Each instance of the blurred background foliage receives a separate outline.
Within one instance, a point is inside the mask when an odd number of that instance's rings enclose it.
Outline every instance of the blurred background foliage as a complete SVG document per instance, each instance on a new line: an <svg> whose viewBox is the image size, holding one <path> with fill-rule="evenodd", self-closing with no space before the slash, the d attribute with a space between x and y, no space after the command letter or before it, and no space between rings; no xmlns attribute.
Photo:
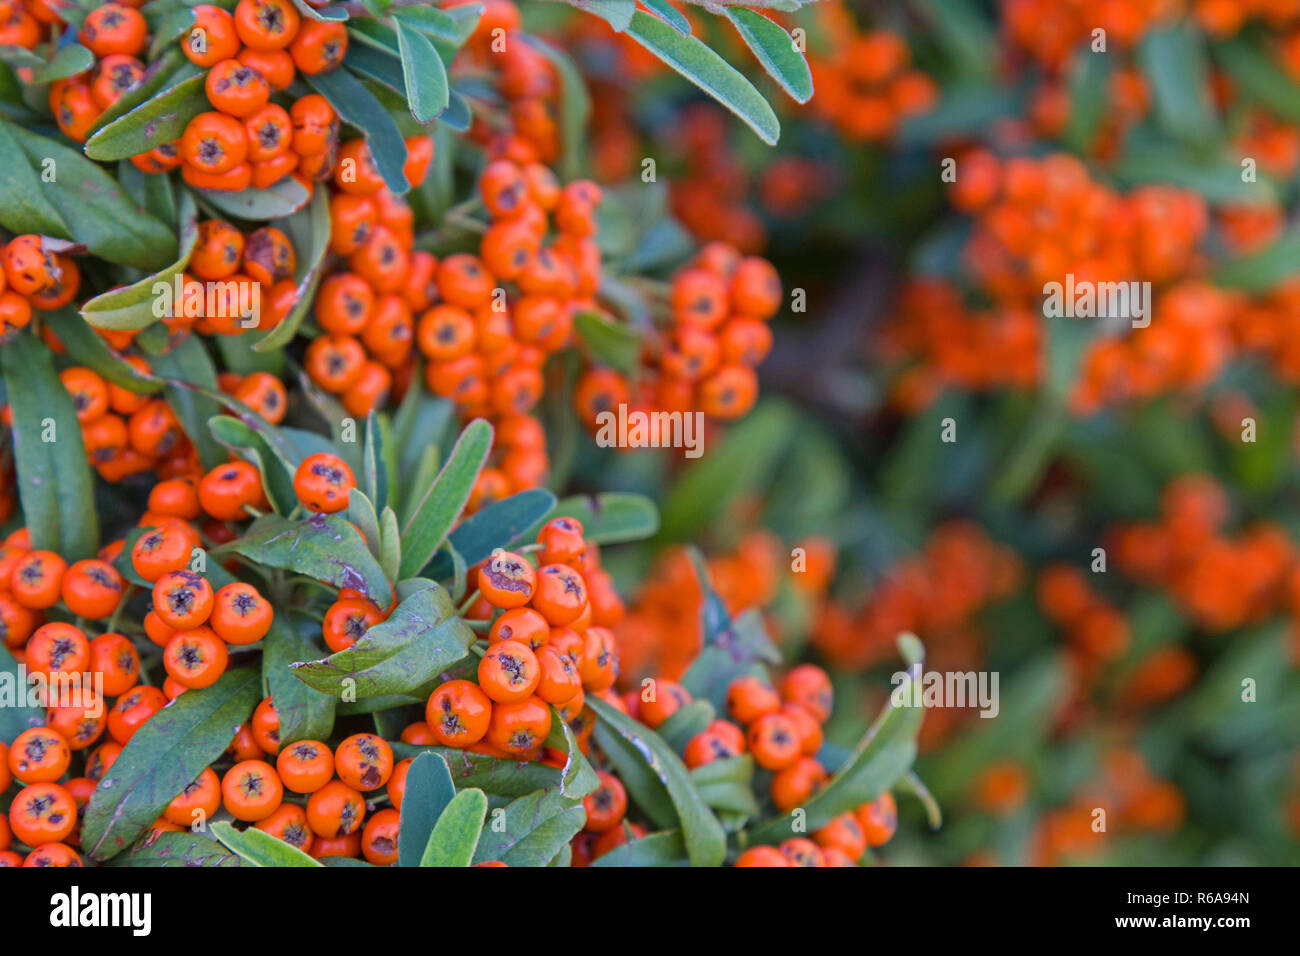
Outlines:
<svg viewBox="0 0 1300 956"><path fill-rule="evenodd" d="M1300 679L1296 384L1300 377L1300 234L1293 223L1300 152L1300 3L1293 0L949 0L827 1L771 15L806 43L817 92L807 108L760 82L783 124L775 150L603 22L554 4L524 5L529 28L562 40L592 88L585 166L605 181L628 181L602 212L602 244L636 250L638 265L665 276L686 257L686 238L726 240L775 262L791 297L778 323L757 409L724 432L710 431L700 460L598 448L571 423L563 390L547 392L556 486L650 493L663 507L662 528L654 542L610 550L608 565L624 588L645 578L620 636L631 675L676 672L698 646L698 589L681 542L700 542L717 589L733 611L758 605L787 654L831 667L841 701L828 738L848 745L885 698L895 634L912 629L927 644L930 669L997 671L1002 711L990 721L969 709L928 712L918 770L947 814L941 830L928 831L919 801L903 799L904 827L882 857L892 864L1283 864L1300 862ZM1149 328L1042 316L1042 283L1071 273L1098 279L1151 281L1156 299ZM729 24L683 4L694 32L752 77L760 74ZM1106 833L1091 829L1097 807L1107 810ZM956 441L941 440L945 419L955 423Z"/></svg>

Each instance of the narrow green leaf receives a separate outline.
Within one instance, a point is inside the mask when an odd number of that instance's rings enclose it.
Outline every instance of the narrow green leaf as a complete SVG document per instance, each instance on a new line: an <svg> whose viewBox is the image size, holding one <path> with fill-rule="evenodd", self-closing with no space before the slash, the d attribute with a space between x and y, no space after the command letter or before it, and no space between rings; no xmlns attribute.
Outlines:
<svg viewBox="0 0 1300 956"><path fill-rule="evenodd" d="M171 311L182 309L183 297L177 295L177 281L188 265L197 241L198 231L197 209L192 196L183 190L179 202L178 216L179 258L162 270L128 285L101 293L86 301L81 307L81 315L89 325L112 330L139 330L157 322Z"/></svg>
<svg viewBox="0 0 1300 956"><path fill-rule="evenodd" d="M154 831L125 852L121 853L105 864L112 867L174 867L229 868L249 865L215 840L187 831L180 832Z"/></svg>
<svg viewBox="0 0 1300 956"><path fill-rule="evenodd" d="M524 542L525 537L539 526L543 518L554 509L555 497L544 489L529 489L488 505L460 523L447 539L469 567L485 560L496 547L508 548ZM429 567L429 574L440 579L452 573L452 561L445 553L435 555Z"/></svg>
<svg viewBox="0 0 1300 956"><path fill-rule="evenodd" d="M436 479L423 494L402 534L402 561L400 578L417 574L430 561L463 510L492 445L493 429L486 420L476 419L465 428Z"/></svg>
<svg viewBox="0 0 1300 956"><path fill-rule="evenodd" d="M277 515L266 515L256 520L242 536L215 549L215 553L233 552L265 566L285 569L340 588L350 588L360 592L381 607L387 607L392 601L392 588L358 532L344 519L336 515L318 514L301 521L292 521Z"/></svg>
<svg viewBox="0 0 1300 956"><path fill-rule="evenodd" d="M456 793L446 760L438 753L423 752L414 757L407 771L405 792L400 810L398 867L414 867L419 865L437 821Z"/></svg>
<svg viewBox="0 0 1300 956"><path fill-rule="evenodd" d="M682 35L670 25L648 13L636 10L626 31L631 38L737 115L766 143L774 146L780 137L780 124L770 105L746 78L698 38Z"/></svg>
<svg viewBox="0 0 1300 956"><path fill-rule="evenodd" d="M1165 28L1146 32L1136 54L1152 89L1154 111L1160 126L1187 145L1198 148L1215 138L1217 121L1212 102L1208 79L1208 65L1203 35L1189 23L1183 22Z"/></svg>
<svg viewBox="0 0 1300 956"><path fill-rule="evenodd" d="M19 679L19 664L4 642L0 639L0 680L11 688L14 696L0 707L0 743L11 744L18 735L31 728L46 726L46 713L43 707L28 703L27 688Z"/></svg>
<svg viewBox="0 0 1300 956"><path fill-rule="evenodd" d="M650 834L640 839L631 839L594 860L590 865L596 867L682 867L691 865L687 853L681 830L671 830Z"/></svg>
<svg viewBox="0 0 1300 956"><path fill-rule="evenodd" d="M595 733L598 742L617 769L629 792L644 812L662 829L681 827L691 863L697 866L716 866L721 864L726 852L726 839L722 826L699 794L680 759L657 734L593 695L587 702L598 718Z"/></svg>
<svg viewBox="0 0 1300 956"><path fill-rule="evenodd" d="M0 161L6 174L0 182L0 223L12 232L20 234L29 233L71 239L72 233L61 213L48 198L45 186L29 162L19 142L12 133L13 127L0 121Z"/></svg>
<svg viewBox="0 0 1300 956"><path fill-rule="evenodd" d="M130 158L180 138L189 122L197 116L211 109L204 87L206 73L188 76L169 88L157 94L101 128L86 140L85 155L97 161L111 161Z"/></svg>
<svg viewBox="0 0 1300 956"><path fill-rule="evenodd" d="M652 537L659 529L659 517L654 502L645 496L626 492L608 492L596 495L576 495L560 500L546 517L547 521L560 516L575 518L582 524L586 540L602 544L620 543Z"/></svg>
<svg viewBox="0 0 1300 956"><path fill-rule="evenodd" d="M731 21L746 44L768 73L796 102L805 103L813 96L813 83L810 69L804 56L795 46L793 39L785 29L767 17L743 7L728 6L723 8L724 15Z"/></svg>
<svg viewBox="0 0 1300 956"><path fill-rule="evenodd" d="M360 488L351 488L347 512L349 520L358 528L372 555L378 560L380 555L380 536L379 519L369 498Z"/></svg>
<svg viewBox="0 0 1300 956"><path fill-rule="evenodd" d="M339 695L347 688L356 699L392 694L427 695L445 669L468 655L468 648L476 638L474 632L459 618L446 590L428 580L422 588L404 599L385 621L369 629L355 644L322 660L300 664L293 667L294 674L304 682L324 692Z"/></svg>
<svg viewBox="0 0 1300 956"><path fill-rule="evenodd" d="M401 548L401 539L397 516L391 507L385 507L380 515L379 532L380 549L379 560L385 574L392 579L400 578Z"/></svg>
<svg viewBox="0 0 1300 956"><path fill-rule="evenodd" d="M721 814L735 815L747 819L757 816L759 811L753 788L754 761L750 754L742 755L713 761L690 770L692 780L704 801L713 809Z"/></svg>
<svg viewBox="0 0 1300 956"><path fill-rule="evenodd" d="M70 305L56 310L43 313L43 319L76 362L93 369L107 380L128 390L140 394L152 394L162 389L164 383L152 374L139 371L110 346Z"/></svg>
<svg viewBox="0 0 1300 956"><path fill-rule="evenodd" d="M43 169L51 161L57 180L35 187L57 211L68 230L49 234L83 243L91 253L108 261L147 271L159 269L177 259L178 245L173 227L136 206L104 170L77 151L58 142L12 124L4 124L11 137L18 143L29 167ZM13 191L26 188L27 177L16 168L17 160L5 156L6 175L0 188L0 216L6 217ZM9 227L9 218L0 218L0 222Z"/></svg>
<svg viewBox="0 0 1300 956"><path fill-rule="evenodd" d="M488 808L487 796L481 790L470 788L459 792L441 813L430 835L419 864L422 867L467 867L472 863Z"/></svg>
<svg viewBox="0 0 1300 956"><path fill-rule="evenodd" d="M232 823L223 820L212 823L212 830L217 839L242 859L256 867L322 867L321 863L302 851L282 840L254 827L242 831L235 829Z"/></svg>
<svg viewBox="0 0 1300 956"><path fill-rule="evenodd" d="M376 168L390 190L397 195L404 195L410 188L403 169L407 156L404 140L394 120L362 83L345 68L307 77L309 85L328 100L342 119L365 134Z"/></svg>
<svg viewBox="0 0 1300 956"><path fill-rule="evenodd" d="M239 724L248 719L261 696L260 675L253 667L230 670L208 688L187 691L144 724L133 736L91 796L85 812L81 846L94 860L107 860L125 849L153 822L172 799L227 749Z"/></svg>
<svg viewBox="0 0 1300 956"><path fill-rule="evenodd" d="M579 799L593 792L599 787L600 781L594 770L581 751L572 727L569 723L561 718L555 708L551 706L552 718L551 730L545 741L545 745L566 755L565 765L561 771L560 787L562 795Z"/></svg>
<svg viewBox="0 0 1300 956"><path fill-rule="evenodd" d="M280 721L279 738L282 747L303 739L328 740L334 725L337 698L314 689L296 678L290 668L295 663L317 659L322 652L314 636L320 634L320 627L310 618L282 609L275 614L264 642L262 663L264 680Z"/></svg>
<svg viewBox="0 0 1300 956"><path fill-rule="evenodd" d="M441 59L426 36L409 26L401 19L395 19L396 31L404 79L406 96L412 116L421 123L429 122L449 105L449 90L446 72Z"/></svg>
<svg viewBox="0 0 1300 956"><path fill-rule="evenodd" d="M1290 77L1260 45L1247 36L1239 34L1231 39L1217 44L1213 49L1214 58L1243 93L1257 100L1278 117L1291 123L1300 122L1300 84Z"/></svg>
<svg viewBox="0 0 1300 956"><path fill-rule="evenodd" d="M324 191L316 190L310 195L305 187L290 175L266 189L246 189L235 192L203 189L191 190L205 203L224 215L248 221L265 221L281 219L291 216L307 206L313 195Z"/></svg>
<svg viewBox="0 0 1300 956"><path fill-rule="evenodd" d="M212 395L217 392L216 370L199 336L191 333L171 350L155 357L150 364L156 374L168 381L163 394L197 450L204 468L210 469L224 462L227 457L225 451L212 435L207 423L221 411L221 405Z"/></svg>
<svg viewBox="0 0 1300 956"><path fill-rule="evenodd" d="M19 495L25 523L31 534L34 548L54 551L70 562L95 556L100 532L94 502L94 488L74 404L55 371L50 351L32 335L19 332L0 349L0 367L3 371L6 396L13 414L12 437Z"/></svg>
<svg viewBox="0 0 1300 956"><path fill-rule="evenodd" d="M546 866L582 828L587 817L580 800L563 796L558 790L541 790L516 799L504 808L500 824L494 815L493 825L483 830L474 854L474 862L499 860L513 867L528 866Z"/></svg>
<svg viewBox="0 0 1300 956"><path fill-rule="evenodd" d="M572 5L579 9L597 16L607 21L616 33L626 32L633 22L636 11L636 0L572 0Z"/></svg>
<svg viewBox="0 0 1300 956"><path fill-rule="evenodd" d="M580 310L574 313L574 326L578 336L596 364L605 365L627 374L632 372L639 362L642 345L641 337L626 324L613 321L608 316L594 310Z"/></svg>

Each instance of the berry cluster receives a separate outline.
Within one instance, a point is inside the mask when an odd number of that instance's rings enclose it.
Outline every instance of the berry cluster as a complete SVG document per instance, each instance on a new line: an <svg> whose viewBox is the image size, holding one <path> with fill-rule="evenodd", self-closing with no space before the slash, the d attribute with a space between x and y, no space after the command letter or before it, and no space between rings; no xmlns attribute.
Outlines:
<svg viewBox="0 0 1300 956"><path fill-rule="evenodd" d="M0 343L32 322L33 308L43 311L58 309L73 300L80 286L80 272L74 258L60 250L59 241L39 235L26 234L15 237L6 243L0 256L3 266L3 274L0 278Z"/></svg>
<svg viewBox="0 0 1300 956"><path fill-rule="evenodd" d="M152 173L164 173L179 167L186 182L198 188L229 191L270 187L291 174L305 185L329 175L337 145L337 117L325 98L313 93L296 98L288 108L273 100L273 94L285 94L298 74L315 75L336 69L347 51L348 33L343 23L303 18L290 0L240 0L232 13L216 5L200 4L194 8L195 26L179 41L184 54L194 65L206 69L205 92L212 110L191 118L179 140L159 146L132 159L140 169Z"/></svg>
<svg viewBox="0 0 1300 956"><path fill-rule="evenodd" d="M928 111L938 99L938 86L926 73L911 67L911 54L905 39L897 33L884 29L860 31L846 7L832 3L819 12L825 20L832 49L825 55L808 57L817 93L810 105L815 114L831 124L848 140L859 142L880 142L890 138L905 119Z"/></svg>
<svg viewBox="0 0 1300 956"><path fill-rule="evenodd" d="M634 411L702 412L713 419L732 420L751 410L759 394L756 369L771 349L772 335L768 322L781 306L782 282L771 264L760 257L742 257L733 247L717 242L706 245L692 264L674 275L665 305L672 323L657 336L640 380L630 383L619 371L594 365L584 373L574 393L579 417L595 432L601 412L616 412L621 404Z"/></svg>
<svg viewBox="0 0 1300 956"><path fill-rule="evenodd" d="M50 83L48 94L48 105L61 131L71 139L82 143L94 128L103 112L141 81L146 68L139 58L148 43L148 26L143 14L137 8L141 3L107 2L86 14L78 39L96 56L96 64L90 71ZM48 2L25 4L33 15L39 10L39 22L56 27L62 23L58 10L62 3ZM10 3L11 15L22 21L25 16L22 3ZM22 47L34 45L15 39Z"/></svg>

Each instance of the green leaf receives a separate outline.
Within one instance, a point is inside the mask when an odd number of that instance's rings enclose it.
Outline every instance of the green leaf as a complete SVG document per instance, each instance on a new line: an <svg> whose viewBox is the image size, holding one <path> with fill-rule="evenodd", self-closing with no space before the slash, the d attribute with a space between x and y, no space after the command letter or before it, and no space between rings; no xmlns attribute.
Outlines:
<svg viewBox="0 0 1300 956"><path fill-rule="evenodd" d="M74 404L55 371L50 351L31 334L19 333L0 349L0 367L13 417L12 438L18 488L24 520L30 532L34 548L56 551L68 562L93 557L98 547L99 531L96 511L93 507L94 488Z"/></svg>
<svg viewBox="0 0 1300 956"><path fill-rule="evenodd" d="M165 398L198 451L200 459L205 469L213 468L227 460L226 452L211 434L207 423L221 411L221 405L213 396L217 391L216 370L199 336L191 333L169 351L154 357L150 363L155 374L166 380Z"/></svg>
<svg viewBox="0 0 1300 956"><path fill-rule="evenodd" d="M179 257L174 263L155 273L128 285L96 295L81 305L81 315L89 325L112 330L136 330L144 328L160 320L168 310L166 306L170 301L172 309L180 309L183 298L176 294L177 279L187 267L197 241L198 231L197 208L189 192L182 191L179 204Z"/></svg>
<svg viewBox="0 0 1300 956"><path fill-rule="evenodd" d="M544 489L531 489L492 503L460 523L449 536L448 542L461 556L468 567L487 559L496 547L508 548L524 542L523 538L538 527L545 516L553 510L555 503L554 495ZM447 554L441 552L435 555L428 572L431 576L441 579L452 573L452 561Z"/></svg>
<svg viewBox="0 0 1300 956"><path fill-rule="evenodd" d="M106 866L149 867L181 867L222 868L239 867L247 864L216 841L191 832L154 831L129 849L107 862Z"/></svg>
<svg viewBox="0 0 1300 956"><path fill-rule="evenodd" d="M357 78L344 68L305 78L314 89L328 100L342 119L365 134L376 168L390 190L397 195L404 195L410 187L404 172L407 153L403 138L395 122L384 108Z"/></svg>
<svg viewBox="0 0 1300 956"><path fill-rule="evenodd" d="M721 444L691 463L668 491L661 512L661 539L677 541L695 538L713 517L725 512L727 505L740 496L763 486L780 460L799 423L790 406L778 400L769 399L760 403L752 413L729 428Z"/></svg>
<svg viewBox="0 0 1300 956"><path fill-rule="evenodd" d="M1300 85L1254 42L1245 35L1239 35L1214 46L1213 53L1218 63L1244 94L1257 100L1278 117L1289 122L1300 122Z"/></svg>
<svg viewBox="0 0 1300 956"><path fill-rule="evenodd" d="M276 613L264 641L262 664L263 676L269 695L273 699L280 723L279 738L282 747L298 740L328 740L334 726L337 698L314 689L296 678L290 668L297 662L315 660L322 652L311 636L320 634L320 627L310 618L282 609Z"/></svg>
<svg viewBox="0 0 1300 956"><path fill-rule="evenodd" d="M1240 161L1229 157L1200 159L1181 146L1172 145L1164 147L1129 148L1114 165L1112 171L1115 177L1127 184L1158 183L1177 186L1195 191L1213 203L1267 204L1278 200L1279 191L1275 183L1265 175L1260 174L1255 182L1243 182Z"/></svg>
<svg viewBox="0 0 1300 956"><path fill-rule="evenodd" d="M41 232L84 244L91 253L108 261L144 270L158 269L177 259L177 239L172 227L131 203L116 182L100 167L75 150L13 124L1 124L10 135L0 140L0 159L7 174L0 184L0 223L17 232ZM15 222L10 210L25 208L30 197L15 200L15 194L29 189L43 195L67 225L65 229L35 230ZM34 170L50 160L58 178L55 182L37 184ZM10 154L7 145L16 140L25 159Z"/></svg>
<svg viewBox="0 0 1300 956"><path fill-rule="evenodd" d="M707 729L716 716L716 710L708 700L694 700L690 703L681 707L675 712L656 730L666 743L677 753L681 754L691 739Z"/></svg>
<svg viewBox="0 0 1300 956"><path fill-rule="evenodd" d="M606 20L615 31L619 33L626 31L633 22L636 11L636 0L571 0L573 6Z"/></svg>
<svg viewBox="0 0 1300 956"><path fill-rule="evenodd" d="M318 514L301 521L291 521L277 515L266 515L257 519L241 537L214 550L218 554L233 552L264 566L288 570L340 588L350 588L358 591L382 608L392 602L392 588L359 534L346 520L336 515Z"/></svg>
<svg viewBox="0 0 1300 956"><path fill-rule="evenodd" d="M405 80L402 62L399 55L393 54L377 45L373 46L362 43L354 43L349 46L344 63L351 70L383 85L396 93L405 95Z"/></svg>
<svg viewBox="0 0 1300 956"><path fill-rule="evenodd" d="M86 156L99 161L112 161L129 158L149 151L156 147L179 139L192 119L211 109L205 90L206 73L189 76L100 128L86 140L85 147Z"/></svg>
<svg viewBox="0 0 1300 956"><path fill-rule="evenodd" d="M442 812L430 835L419 864L422 867L468 867L474 858L488 807L487 796L480 790L472 788L459 791Z"/></svg>
<svg viewBox="0 0 1300 956"><path fill-rule="evenodd" d="M438 819L455 795L456 791L445 759L438 753L424 752L415 757L408 768L404 794L400 810L398 867L411 867L418 866Z"/></svg>
<svg viewBox="0 0 1300 956"><path fill-rule="evenodd" d="M0 121L0 159L6 174L0 182L0 223L14 233L32 233L70 239L72 234L61 213L47 196L49 192L28 161L20 143L13 134L15 127Z"/></svg>
<svg viewBox="0 0 1300 956"><path fill-rule="evenodd" d="M183 54L179 45L180 38L191 32L196 20L196 16L192 7L180 5L169 10L156 22L149 17L152 37L146 60L152 66L163 60L171 61L173 70L178 60L191 68L197 69ZM133 103L122 111L131 108L137 104ZM150 71L146 69L146 82ZM141 97L140 103L148 97Z"/></svg>
<svg viewBox="0 0 1300 956"><path fill-rule="evenodd" d="M445 589L431 581L423 583L422 588L404 599L385 621L369 629L355 644L322 660L293 666L294 675L309 685L327 693L340 694L344 687L354 688L356 699L391 694L427 695L443 670L465 657L475 638L474 632L457 616L449 595ZM356 685L343 685L344 680L354 680Z"/></svg>
<svg viewBox="0 0 1300 956"><path fill-rule="evenodd" d="M392 442L397 454L397 475L410 476L416 472L422 458L430 446L438 446L454 416L454 405L447 400L430 395L421 382L422 375L417 372L392 421ZM424 486L403 485L402 502L412 502Z"/></svg>
<svg viewBox="0 0 1300 956"><path fill-rule="evenodd" d="M713 809L721 813L738 815L747 819L758 815L759 810L753 791L754 762L751 755L745 754L713 761L690 770L691 778L702 798Z"/></svg>
<svg viewBox="0 0 1300 956"><path fill-rule="evenodd" d="M138 168L129 159L117 162L116 177L120 186L131 200L163 222L177 222L179 209L176 189L170 176L147 174Z"/></svg>
<svg viewBox="0 0 1300 956"><path fill-rule="evenodd" d="M459 749L392 743L394 753L399 759L426 753L436 754L448 764L453 778L459 787L476 787L494 796L517 798L545 789L557 789L561 786L562 774L560 770L536 761L520 761L504 758L496 758ZM408 794L411 786L408 770ZM420 852L421 846L414 851Z"/></svg>
<svg viewBox="0 0 1300 956"><path fill-rule="evenodd" d="M1219 264L1212 274L1215 284L1262 294L1277 285L1282 279L1300 272L1300 229L1293 228L1283 233L1268 246L1257 252Z"/></svg>
<svg viewBox="0 0 1300 956"><path fill-rule="evenodd" d="M325 22L339 22L346 21L350 18L347 9L342 6L333 5L327 6L314 6L302 0L293 0L295 6L302 15L310 19Z"/></svg>
<svg viewBox="0 0 1300 956"><path fill-rule="evenodd" d="M614 765L633 799L658 827L665 829L681 827L692 866L719 866L726 854L726 838L722 827L693 784L688 771L677 756L657 734L593 695L587 702L598 718L595 733L598 743Z"/></svg>
<svg viewBox="0 0 1300 956"><path fill-rule="evenodd" d="M164 383L152 374L139 371L110 346L70 305L43 314L43 320L77 363L93 369L107 380L128 390L140 394L152 394L162 389Z"/></svg>
<svg viewBox="0 0 1300 956"><path fill-rule="evenodd" d="M737 115L766 143L774 146L780 137L780 124L770 105L746 78L698 38L683 35L667 23L643 11L636 10L626 31L627 35Z"/></svg>
<svg viewBox="0 0 1300 956"><path fill-rule="evenodd" d="M347 517L358 529L375 559L379 558L380 537L379 520L372 503L367 495L360 489L355 487L350 490Z"/></svg>
<svg viewBox="0 0 1300 956"><path fill-rule="evenodd" d="M0 693L0 743L11 744L15 738L28 729L45 726L47 717L44 708L28 703L27 686L19 680L19 664L7 646L0 639L0 687L10 687L13 697L9 698L9 693Z"/></svg>
<svg viewBox="0 0 1300 956"><path fill-rule="evenodd" d="M463 510L492 445L493 428L486 420L476 419L465 428L436 479L424 493L402 533L402 561L400 577L416 575L430 561Z"/></svg>
<svg viewBox="0 0 1300 956"><path fill-rule="evenodd" d="M655 534L659 526L658 512L653 501L643 495L621 492L609 492L596 495L576 495L560 500L546 517L547 521L562 516L575 518L582 524L586 540L602 544L620 543L648 538Z"/></svg>
<svg viewBox="0 0 1300 956"><path fill-rule="evenodd" d="M223 215L248 221L265 221L286 218L304 208L312 197L303 185L289 175L266 189L246 189L235 192L203 189L192 189L196 196Z"/></svg>
<svg viewBox="0 0 1300 956"><path fill-rule="evenodd" d="M771 77L798 103L805 103L813 96L813 83L810 69L802 53L795 47L793 39L785 29L767 17L743 7L723 7L723 13L733 24L748 47Z"/></svg>
<svg viewBox="0 0 1300 956"><path fill-rule="evenodd" d="M638 366L642 344L641 337L626 324L613 321L607 316L592 310L577 310L574 315L575 329L582 343L589 352L594 362L611 367L626 374L632 373Z"/></svg>
<svg viewBox="0 0 1300 956"><path fill-rule="evenodd" d="M563 796L558 790L541 790L516 799L506 806L501 817L494 816L493 825L483 830L473 857L474 863L499 860L513 867L530 866L546 866L584 826L586 816L580 800Z"/></svg>
<svg viewBox="0 0 1300 956"><path fill-rule="evenodd" d="M15 46L0 46L0 62L15 68L25 67L31 70L30 83L34 85L43 85L87 71L95 65L95 56L89 49L78 43L72 43L58 49L48 61L29 50Z"/></svg>
<svg viewBox="0 0 1300 956"><path fill-rule="evenodd" d="M667 0L642 0L642 5L670 24L681 33L687 35L693 33L689 19ZM723 7L723 13L727 13L727 8Z"/></svg>
<svg viewBox="0 0 1300 956"><path fill-rule="evenodd" d="M280 458L265 437L244 421L227 415L218 415L208 420L208 429L216 440L221 444L257 466L265 493L277 514L288 515L298 503L296 494L293 489L293 469Z"/></svg>
<svg viewBox="0 0 1300 956"><path fill-rule="evenodd" d="M401 8L394 12L393 17L399 24L442 39L451 44L458 46L464 42L468 37L462 26L463 21L453 17L450 13L433 6L413 6Z"/></svg>
<svg viewBox="0 0 1300 956"><path fill-rule="evenodd" d="M1210 96L1207 58L1202 34L1186 21L1166 28L1147 32L1138 48L1138 58L1152 87L1154 112L1160 125L1168 132L1189 146L1200 147L1216 138L1216 120Z"/></svg>
<svg viewBox="0 0 1300 956"><path fill-rule="evenodd" d="M389 482L384 451L384 431L378 414L373 409L367 414L362 456L362 488L373 503L376 513L386 507Z"/></svg>
<svg viewBox="0 0 1300 956"><path fill-rule="evenodd" d="M560 788L562 795L579 799L595 791L600 783L598 776L586 758L582 753L573 730L569 723L561 718L552 705L552 722L551 729L545 741L545 745L566 755L565 765L561 771Z"/></svg>
<svg viewBox="0 0 1300 956"><path fill-rule="evenodd" d="M107 860L126 848L151 824L174 797L226 751L238 725L248 719L261 696L260 675L253 667L229 670L210 687L186 692L152 717L133 736L91 796L85 812L81 846L92 859Z"/></svg>
<svg viewBox="0 0 1300 956"><path fill-rule="evenodd" d="M681 680L682 685L695 697L710 701L718 711L725 711L726 691L734 680L742 676L767 677L767 666L779 663L780 655L767 633L761 613L757 608L750 608L734 619L727 618L719 625L711 625L707 619L710 615L707 598L702 615L705 619L703 648ZM705 583L706 592L711 592L711 587Z"/></svg>
<svg viewBox="0 0 1300 956"><path fill-rule="evenodd" d="M91 129L92 136L100 130L165 91L169 91L184 81L203 74L198 67L189 61L177 44L168 48L162 56L147 66L140 83L123 95L100 114Z"/></svg>
<svg viewBox="0 0 1300 956"><path fill-rule="evenodd" d="M427 37L409 26L401 19L395 19L396 31L403 73L406 96L412 116L421 123L427 123L442 112L449 104L449 90L446 72L442 61Z"/></svg>
<svg viewBox="0 0 1300 956"><path fill-rule="evenodd" d="M212 831L219 841L248 863L258 867L322 867L321 863L297 848L282 840L254 827L242 831L235 829L232 823L223 820L212 823Z"/></svg>
<svg viewBox="0 0 1300 956"><path fill-rule="evenodd" d="M399 577L401 558L401 539L397 516L391 507L385 507L380 516L379 536L380 542L379 561L386 575L393 579Z"/></svg>
<svg viewBox="0 0 1300 956"><path fill-rule="evenodd" d="M316 189L308 205L289 216L280 226L284 231L295 249L296 257L295 283L295 303L286 316L266 333L253 347L258 352L275 351L292 341L305 315L310 309L322 277L331 231L327 189Z"/></svg>
<svg viewBox="0 0 1300 956"><path fill-rule="evenodd" d="M1062 138L1071 149L1080 153L1089 153L1107 113L1112 72L1112 57L1092 53L1086 46L1080 46L1073 59L1069 70L1068 87L1070 98L1069 117Z"/></svg>
<svg viewBox="0 0 1300 956"><path fill-rule="evenodd" d="M683 867L691 865L686 853L686 847L680 830L670 830L651 834L638 839L631 839L599 857L589 865L595 867Z"/></svg>

